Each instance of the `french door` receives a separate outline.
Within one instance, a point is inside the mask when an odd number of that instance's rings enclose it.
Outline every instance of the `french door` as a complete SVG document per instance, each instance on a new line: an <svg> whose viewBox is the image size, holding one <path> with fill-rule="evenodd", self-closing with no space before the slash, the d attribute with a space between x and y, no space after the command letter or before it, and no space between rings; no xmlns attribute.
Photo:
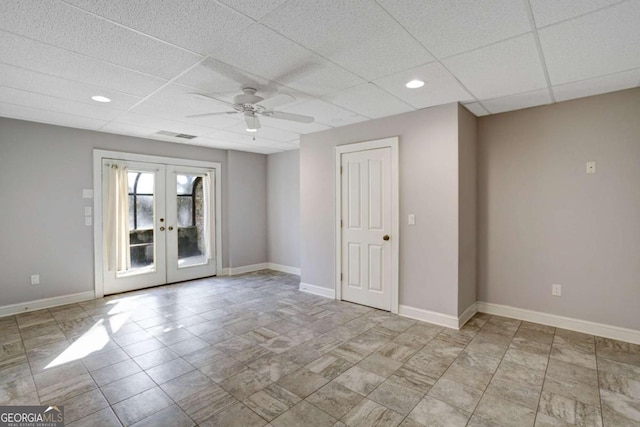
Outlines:
<svg viewBox="0 0 640 427"><path fill-rule="evenodd" d="M216 275L215 228L215 170L208 168L172 165L112 159L102 159L103 277L104 294L111 294L209 276Z"/></svg>

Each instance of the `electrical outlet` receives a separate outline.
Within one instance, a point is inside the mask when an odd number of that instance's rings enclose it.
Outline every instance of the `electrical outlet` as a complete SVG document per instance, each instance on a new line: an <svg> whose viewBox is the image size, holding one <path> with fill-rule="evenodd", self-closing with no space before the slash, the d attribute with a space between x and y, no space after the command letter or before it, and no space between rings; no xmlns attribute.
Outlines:
<svg viewBox="0 0 640 427"><path fill-rule="evenodd" d="M555 296L561 296L562 292L562 288L560 284L553 284L552 287L552 295Z"/></svg>
<svg viewBox="0 0 640 427"><path fill-rule="evenodd" d="M586 173L589 174L595 174L596 172L596 163L595 161L591 161L586 163Z"/></svg>
<svg viewBox="0 0 640 427"><path fill-rule="evenodd" d="M84 215L87 216L91 216L92 214L92 207L88 206L84 207Z"/></svg>
<svg viewBox="0 0 640 427"><path fill-rule="evenodd" d="M40 283L40 278L39 274L35 274L37 275L31 275L31 285L39 285Z"/></svg>
<svg viewBox="0 0 640 427"><path fill-rule="evenodd" d="M408 225L415 225L416 223L416 221L415 214L409 214L408 217Z"/></svg>
<svg viewBox="0 0 640 427"><path fill-rule="evenodd" d="M91 226L92 224L92 217L90 216L86 216L85 218L84 216L84 221L86 226Z"/></svg>

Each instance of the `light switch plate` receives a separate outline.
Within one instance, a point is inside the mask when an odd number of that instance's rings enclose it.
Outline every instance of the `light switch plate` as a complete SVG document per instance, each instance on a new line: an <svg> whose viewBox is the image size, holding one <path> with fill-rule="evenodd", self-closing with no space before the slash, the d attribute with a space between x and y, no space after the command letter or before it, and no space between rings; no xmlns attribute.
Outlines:
<svg viewBox="0 0 640 427"><path fill-rule="evenodd" d="M416 221L415 214L409 214L408 217L408 225L415 225Z"/></svg>
<svg viewBox="0 0 640 427"><path fill-rule="evenodd" d="M92 207L84 207L84 215L87 216L91 216L92 214Z"/></svg>
<svg viewBox="0 0 640 427"><path fill-rule="evenodd" d="M85 225L87 226L91 226L92 224L92 217L90 216L86 216L85 219Z"/></svg>
<svg viewBox="0 0 640 427"><path fill-rule="evenodd" d="M555 296L560 296L562 295L562 291L561 286L560 284L553 284L552 287L552 295Z"/></svg>
<svg viewBox="0 0 640 427"><path fill-rule="evenodd" d="M596 172L596 163L595 161L591 161L586 163L586 173L589 174L595 174Z"/></svg>
<svg viewBox="0 0 640 427"><path fill-rule="evenodd" d="M93 193L93 189L83 189L82 192L82 197L86 199L92 199L94 195Z"/></svg>

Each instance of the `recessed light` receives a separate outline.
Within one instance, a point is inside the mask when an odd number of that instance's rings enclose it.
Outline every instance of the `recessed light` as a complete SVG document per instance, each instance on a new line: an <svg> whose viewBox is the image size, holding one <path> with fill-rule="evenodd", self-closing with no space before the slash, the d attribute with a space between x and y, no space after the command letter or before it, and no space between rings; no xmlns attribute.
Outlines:
<svg viewBox="0 0 640 427"><path fill-rule="evenodd" d="M111 102L111 99L104 96L96 95L97 96L92 96L91 99L98 102L106 103Z"/></svg>
<svg viewBox="0 0 640 427"><path fill-rule="evenodd" d="M420 88L420 87L424 86L424 82L420 80L412 80L407 83L406 82L406 87L412 89Z"/></svg>
<svg viewBox="0 0 640 427"><path fill-rule="evenodd" d="M257 132L258 129L251 129L247 128L246 131L249 132Z"/></svg>

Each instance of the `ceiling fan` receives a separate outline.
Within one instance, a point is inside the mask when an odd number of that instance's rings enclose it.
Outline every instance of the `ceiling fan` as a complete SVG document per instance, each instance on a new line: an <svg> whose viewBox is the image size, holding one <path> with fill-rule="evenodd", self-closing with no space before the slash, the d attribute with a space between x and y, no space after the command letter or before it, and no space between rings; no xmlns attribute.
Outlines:
<svg viewBox="0 0 640 427"><path fill-rule="evenodd" d="M243 94L235 96L232 103L228 103L204 94L198 93L191 93L193 95L229 104L235 111L206 113L186 116L188 118L194 118L220 115L243 114L247 125L246 131L255 132L261 127L259 119L259 115L267 117L304 123L312 123L315 118L307 116L275 111L272 109L278 106L290 103L296 99L293 96L285 94L278 94L272 97L265 99L255 94L258 91L254 88L247 87L242 88Z"/></svg>

